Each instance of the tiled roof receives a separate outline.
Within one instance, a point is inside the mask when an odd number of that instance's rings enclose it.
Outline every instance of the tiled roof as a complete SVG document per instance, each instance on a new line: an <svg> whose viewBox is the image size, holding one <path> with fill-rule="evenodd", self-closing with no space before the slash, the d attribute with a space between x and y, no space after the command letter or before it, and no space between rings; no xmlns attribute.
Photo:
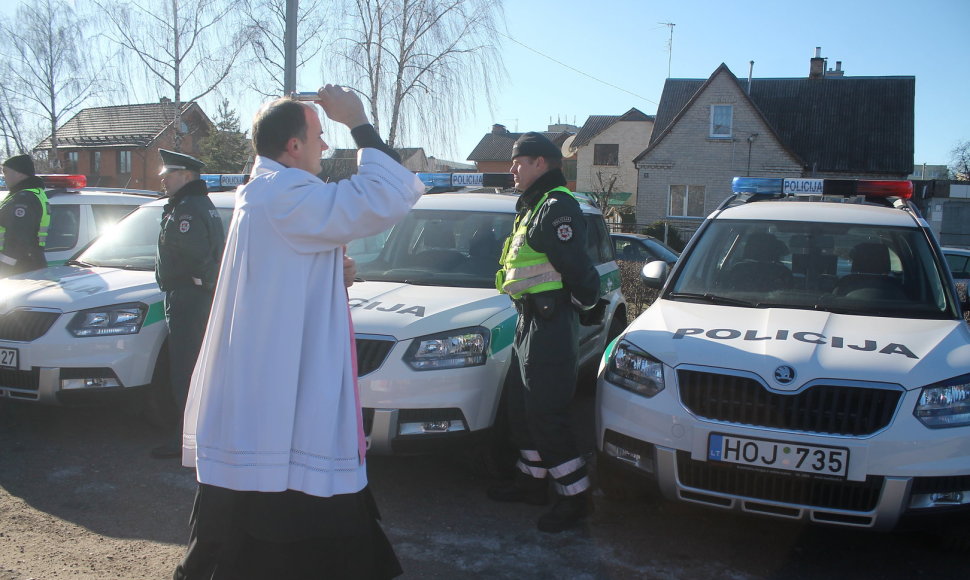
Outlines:
<svg viewBox="0 0 970 580"><path fill-rule="evenodd" d="M784 145L803 160L807 169L820 172L889 173L909 174L912 170L914 142L915 77L908 76L874 77L776 78L752 79L749 98ZM660 101L649 151L666 133L674 121L709 79L667 79ZM723 70L732 75L742 91L746 91L748 80L738 80L724 64L710 78Z"/></svg>
<svg viewBox="0 0 970 580"><path fill-rule="evenodd" d="M175 104L169 101L156 103L112 106L83 109L57 130L58 145L76 147L101 147L114 146L143 147L148 145L173 122L175 113ZM49 149L51 145L49 136L36 146L37 149ZM191 108L201 111L197 103L183 103L183 114Z"/></svg>
<svg viewBox="0 0 970 580"><path fill-rule="evenodd" d="M487 133L475 147L467 159L473 161L510 161L513 146L515 142L523 133L516 133L507 132L503 133ZM560 147L572 133L564 132L540 132Z"/></svg>
<svg viewBox="0 0 970 580"><path fill-rule="evenodd" d="M571 144L572 149L587 145L595 136L601 133L615 123L621 121L653 121L654 117L645 114L635 108L632 108L623 115L591 115L577 133L575 138Z"/></svg>

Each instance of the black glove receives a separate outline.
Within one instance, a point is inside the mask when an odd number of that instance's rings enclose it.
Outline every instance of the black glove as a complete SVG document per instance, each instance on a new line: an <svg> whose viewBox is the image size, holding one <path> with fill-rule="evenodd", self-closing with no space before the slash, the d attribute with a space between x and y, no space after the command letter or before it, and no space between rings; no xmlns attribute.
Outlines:
<svg viewBox="0 0 970 580"><path fill-rule="evenodd" d="M597 326L602 325L607 307L610 304L608 300L600 298L595 306L587 310L580 310L579 315L580 323L585 326Z"/></svg>

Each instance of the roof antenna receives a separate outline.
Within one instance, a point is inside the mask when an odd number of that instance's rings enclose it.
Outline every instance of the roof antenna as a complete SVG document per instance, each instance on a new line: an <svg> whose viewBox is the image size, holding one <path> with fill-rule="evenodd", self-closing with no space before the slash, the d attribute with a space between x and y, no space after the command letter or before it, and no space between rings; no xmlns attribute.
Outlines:
<svg viewBox="0 0 970 580"><path fill-rule="evenodd" d="M669 22L660 22L659 24L663 25L668 26L670 35L667 45L668 51L668 74L667 78L670 78L671 70L672 53L673 37L673 28L675 25L675 23Z"/></svg>

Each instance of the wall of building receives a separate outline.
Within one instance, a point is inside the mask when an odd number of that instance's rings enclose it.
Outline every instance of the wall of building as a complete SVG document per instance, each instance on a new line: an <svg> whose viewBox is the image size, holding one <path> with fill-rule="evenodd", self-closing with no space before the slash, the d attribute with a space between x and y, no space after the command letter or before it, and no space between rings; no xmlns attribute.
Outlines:
<svg viewBox="0 0 970 580"><path fill-rule="evenodd" d="M762 118L734 81L726 74L718 74L657 146L637 163L637 197L636 214L638 223L651 223L666 219L696 223L701 216L689 218L668 215L668 197L671 185L701 185L705 187L704 216L714 210L731 192L731 181L735 176L778 177L799 177L802 172L801 164L778 143ZM732 139L710 139L710 107L716 104L733 104ZM756 134L750 144L747 139Z"/></svg>
<svg viewBox="0 0 970 580"><path fill-rule="evenodd" d="M577 157L576 191L591 192L600 190L597 172L602 173L604 183L609 183L610 176L617 175L617 180L613 192L628 192L632 194L625 203L636 206L638 169L633 165L632 160L647 148L653 128L653 121L621 121L614 124L593 138L589 143L578 150ZM593 165L595 144L618 144L618 166Z"/></svg>

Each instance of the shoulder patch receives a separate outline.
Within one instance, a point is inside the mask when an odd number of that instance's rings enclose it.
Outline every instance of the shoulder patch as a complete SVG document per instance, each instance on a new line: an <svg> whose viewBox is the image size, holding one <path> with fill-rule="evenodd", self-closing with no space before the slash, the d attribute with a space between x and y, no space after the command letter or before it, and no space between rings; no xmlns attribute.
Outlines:
<svg viewBox="0 0 970 580"><path fill-rule="evenodd" d="M26 213L26 208L23 206L16 206L14 210L14 214L16 218L21 218L25 217Z"/></svg>
<svg viewBox="0 0 970 580"><path fill-rule="evenodd" d="M179 231L182 233L186 233L190 230L191 224L192 223L188 220L184 219L180 222L179 227Z"/></svg>
<svg viewBox="0 0 970 580"><path fill-rule="evenodd" d="M572 227L568 224L565 223L558 226L556 230L557 238L562 242L568 242L573 236L573 231Z"/></svg>
<svg viewBox="0 0 970 580"><path fill-rule="evenodd" d="M564 223L569 223L573 220L571 216L560 216L554 220L552 225L554 226L558 226Z"/></svg>

